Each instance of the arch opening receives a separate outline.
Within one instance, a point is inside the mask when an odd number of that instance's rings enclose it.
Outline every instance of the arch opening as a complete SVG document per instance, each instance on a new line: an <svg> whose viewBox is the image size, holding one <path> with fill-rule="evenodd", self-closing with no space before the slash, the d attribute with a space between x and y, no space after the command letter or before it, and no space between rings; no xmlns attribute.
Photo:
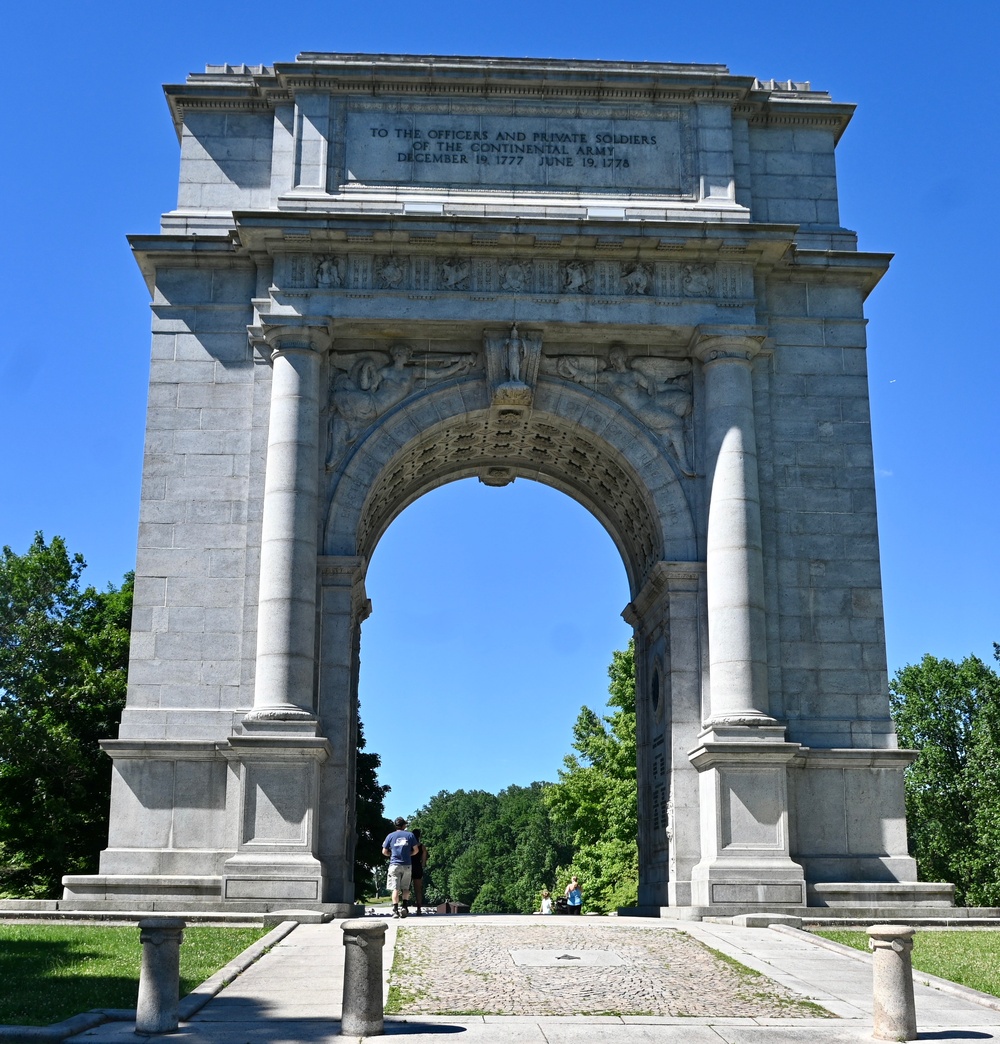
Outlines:
<svg viewBox="0 0 1000 1044"><path fill-rule="evenodd" d="M508 786L555 780L564 756L571 752L573 723L583 704L606 714L607 670L614 649L626 646L633 630L619 615L630 594L620 554L598 521L569 498L534 481L519 481L498 491L468 480L448 483L411 503L388 527L369 564L366 585L374 611L364 624L358 689L367 742L382 757L381 781L392 786L386 806L390 816L411 814L440 790L483 789L494 793Z"/></svg>

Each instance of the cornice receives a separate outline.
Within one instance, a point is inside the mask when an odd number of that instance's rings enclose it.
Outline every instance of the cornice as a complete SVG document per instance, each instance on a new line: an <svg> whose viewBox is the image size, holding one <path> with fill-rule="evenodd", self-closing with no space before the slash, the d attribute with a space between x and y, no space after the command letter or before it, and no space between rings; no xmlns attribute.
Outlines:
<svg viewBox="0 0 1000 1044"><path fill-rule="evenodd" d="M811 90L808 84L765 84L753 77L732 75L726 66L446 56L334 54L304 52L293 62L277 63L272 67L222 66L189 76L185 84L164 86L178 136L187 110L262 111L293 100L297 93L320 92L337 95L495 99L508 102L520 100L619 103L654 106L681 102L725 104L755 125L828 126L838 139L855 107L832 103L825 92Z"/></svg>
<svg viewBox="0 0 1000 1044"><path fill-rule="evenodd" d="M782 267L784 272L808 274L811 280L824 277L859 284L866 298L888 269L894 255L890 253L824 250L808 250L795 248L786 258Z"/></svg>
<svg viewBox="0 0 1000 1044"><path fill-rule="evenodd" d="M460 250L464 255L482 257L506 257L513 251L531 250L532 254L560 259L581 256L661 261L698 258L737 264L777 264L791 249L798 226L745 224L721 227L698 223L647 220L606 226L594 221L579 222L557 218L526 217L515 220L471 217L458 220L451 216L410 218L371 214L325 215L319 221L315 215L273 214L257 211L234 211L237 241L244 250L269 254L312 253L324 250L356 250L364 248L387 253L405 248L412 253L440 254Z"/></svg>
<svg viewBox="0 0 1000 1044"><path fill-rule="evenodd" d="M245 267L253 262L245 251L239 251L232 234L221 236L195 235L160 235L131 235L127 238L151 296L154 290L156 263L162 259L176 266L180 255L185 255L185 263L195 267L206 263L218 268L222 264Z"/></svg>

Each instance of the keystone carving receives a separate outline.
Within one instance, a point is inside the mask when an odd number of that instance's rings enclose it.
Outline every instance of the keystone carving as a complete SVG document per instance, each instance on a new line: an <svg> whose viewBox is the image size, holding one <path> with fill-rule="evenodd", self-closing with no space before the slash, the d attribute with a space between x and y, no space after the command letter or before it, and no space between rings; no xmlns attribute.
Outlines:
<svg viewBox="0 0 1000 1044"><path fill-rule="evenodd" d="M491 402L495 405L514 405L529 406L532 401L541 351L541 339L520 332L515 322L506 336L500 337L484 334L484 346L487 364L487 380Z"/></svg>

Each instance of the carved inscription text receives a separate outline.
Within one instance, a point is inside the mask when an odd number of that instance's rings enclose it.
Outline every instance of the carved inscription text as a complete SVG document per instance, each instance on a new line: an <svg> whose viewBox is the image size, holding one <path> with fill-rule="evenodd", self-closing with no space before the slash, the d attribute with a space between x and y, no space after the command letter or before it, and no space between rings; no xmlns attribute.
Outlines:
<svg viewBox="0 0 1000 1044"><path fill-rule="evenodd" d="M347 180L368 182L480 184L484 185L539 186L655 190L675 195L683 192L682 122L679 118L650 120L353 112L348 115Z"/></svg>

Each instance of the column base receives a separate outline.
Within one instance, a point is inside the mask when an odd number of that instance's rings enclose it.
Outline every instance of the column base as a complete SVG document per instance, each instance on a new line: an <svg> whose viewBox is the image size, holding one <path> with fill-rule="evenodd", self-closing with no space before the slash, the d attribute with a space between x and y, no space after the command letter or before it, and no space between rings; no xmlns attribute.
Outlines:
<svg viewBox="0 0 1000 1044"><path fill-rule="evenodd" d="M802 750L799 744L785 742L781 726L744 726L718 723L710 725L689 757L699 774L702 838L702 858L691 872L691 905L700 907L735 906L777 909L806 905L805 870L791 859L789 843L787 765Z"/></svg>
<svg viewBox="0 0 1000 1044"><path fill-rule="evenodd" d="M222 896L224 900L247 900L320 902L324 894L325 877L322 865L316 858L297 856L280 857L270 853L258 855L240 853L226 862L222 884Z"/></svg>
<svg viewBox="0 0 1000 1044"><path fill-rule="evenodd" d="M700 864L693 870L691 886L692 905L708 907L727 906L755 906L762 909L800 907L806 904L806 885L802 868L791 860L750 859L744 860L721 859L713 864Z"/></svg>
<svg viewBox="0 0 1000 1044"><path fill-rule="evenodd" d="M244 722L243 734L231 736L226 754L233 761L238 777L239 813L237 850L222 865L222 899L317 903L325 899L325 871L317 855L317 807L320 764L328 759L331 750L327 739L315 735L316 722Z"/></svg>
<svg viewBox="0 0 1000 1044"><path fill-rule="evenodd" d="M257 724L262 725L293 723L307 723L316 726L317 720L313 713L291 704L251 709L243 718L243 723L251 725Z"/></svg>

